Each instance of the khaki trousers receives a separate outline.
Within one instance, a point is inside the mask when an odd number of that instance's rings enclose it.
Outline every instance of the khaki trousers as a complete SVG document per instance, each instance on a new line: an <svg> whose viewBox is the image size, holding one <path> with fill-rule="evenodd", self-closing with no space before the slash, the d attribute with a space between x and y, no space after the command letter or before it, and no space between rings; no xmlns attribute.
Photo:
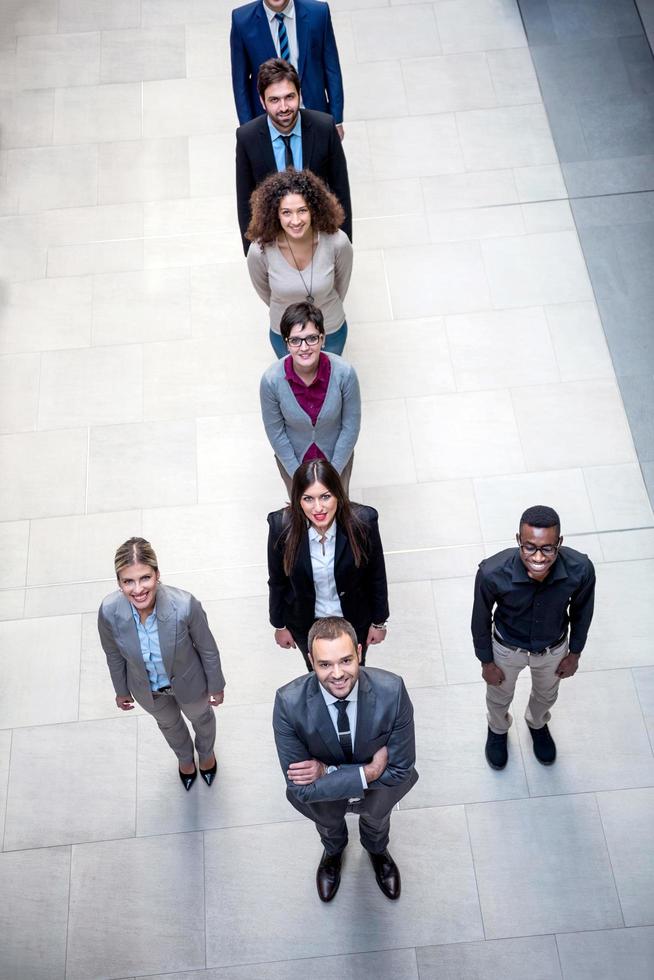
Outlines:
<svg viewBox="0 0 654 980"><path fill-rule="evenodd" d="M353 463L353 453L340 475L341 480L345 494L349 497L349 487L351 474ZM278 457L275 454L275 459L281 476L288 492L290 501L292 483L292 478L287 472Z"/></svg>
<svg viewBox="0 0 654 980"><path fill-rule="evenodd" d="M504 671L505 678L499 686L487 685L486 697L488 724L493 733L500 734L507 732L512 723L512 717L508 710L513 698L518 675L528 665L530 669L532 684L531 694L525 713L527 724L534 729L542 728L550 719L550 709L557 700L560 677L556 674L559 664L568 651L568 642L567 635L558 645L548 648L543 654L531 654L525 650L513 650L503 646L493 634L492 642L494 663Z"/></svg>
<svg viewBox="0 0 654 980"><path fill-rule="evenodd" d="M191 704L180 704L172 694L155 696L153 706L142 705L155 719L165 739L182 764L190 764L194 762L193 744L188 728L182 716L182 712L191 721L195 734L195 746L201 760L210 756L213 750L216 734L216 725L214 708L208 704L207 696Z"/></svg>

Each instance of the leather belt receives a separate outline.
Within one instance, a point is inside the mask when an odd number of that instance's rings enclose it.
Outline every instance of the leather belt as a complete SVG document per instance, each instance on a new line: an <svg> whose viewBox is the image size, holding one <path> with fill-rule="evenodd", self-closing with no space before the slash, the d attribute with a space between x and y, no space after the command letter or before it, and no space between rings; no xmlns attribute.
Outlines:
<svg viewBox="0 0 654 980"><path fill-rule="evenodd" d="M165 686L152 692L154 697L159 696L172 695L173 693L172 687L169 685Z"/></svg>
<svg viewBox="0 0 654 980"><path fill-rule="evenodd" d="M518 647L508 644L499 634L495 628L493 628L493 637L504 647L514 652L525 652L529 655L533 655L540 656L548 653L553 649L560 645L567 637L567 633L565 632L553 643L541 650L537 651L530 651L523 647Z"/></svg>

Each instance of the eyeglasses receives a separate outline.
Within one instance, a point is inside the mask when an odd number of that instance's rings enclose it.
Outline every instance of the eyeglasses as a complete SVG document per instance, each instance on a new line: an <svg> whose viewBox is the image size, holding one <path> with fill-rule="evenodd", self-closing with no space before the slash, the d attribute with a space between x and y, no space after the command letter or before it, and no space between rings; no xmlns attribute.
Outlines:
<svg viewBox="0 0 654 980"><path fill-rule="evenodd" d="M519 545L522 552L528 555L534 555L539 551L543 557L552 557L558 552L559 544L551 545L537 546L531 543L525 543L519 542Z"/></svg>
<svg viewBox="0 0 654 980"><path fill-rule="evenodd" d="M295 348L300 348L303 343L306 343L308 347L313 347L318 344L321 338L321 334L311 334L303 337L289 337L287 341L288 346Z"/></svg>

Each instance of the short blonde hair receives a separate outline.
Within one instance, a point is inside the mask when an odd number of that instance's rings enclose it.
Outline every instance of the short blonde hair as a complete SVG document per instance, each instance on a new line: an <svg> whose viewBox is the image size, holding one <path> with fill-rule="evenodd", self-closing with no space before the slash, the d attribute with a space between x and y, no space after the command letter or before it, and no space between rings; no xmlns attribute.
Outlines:
<svg viewBox="0 0 654 980"><path fill-rule="evenodd" d="M150 543L142 537L132 537L122 544L116 551L114 561L114 565L117 578L119 577L119 573L125 568L137 564L143 564L150 567L156 572L158 572L158 565L156 553Z"/></svg>

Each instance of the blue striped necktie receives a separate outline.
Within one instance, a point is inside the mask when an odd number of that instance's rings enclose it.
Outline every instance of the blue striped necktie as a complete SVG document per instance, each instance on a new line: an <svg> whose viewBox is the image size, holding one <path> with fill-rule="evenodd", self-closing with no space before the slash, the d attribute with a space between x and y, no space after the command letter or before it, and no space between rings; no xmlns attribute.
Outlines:
<svg viewBox="0 0 654 980"><path fill-rule="evenodd" d="M278 39L281 59L288 61L290 61L290 49L287 31L284 22L284 14L282 13L275 14L275 18L278 22Z"/></svg>

